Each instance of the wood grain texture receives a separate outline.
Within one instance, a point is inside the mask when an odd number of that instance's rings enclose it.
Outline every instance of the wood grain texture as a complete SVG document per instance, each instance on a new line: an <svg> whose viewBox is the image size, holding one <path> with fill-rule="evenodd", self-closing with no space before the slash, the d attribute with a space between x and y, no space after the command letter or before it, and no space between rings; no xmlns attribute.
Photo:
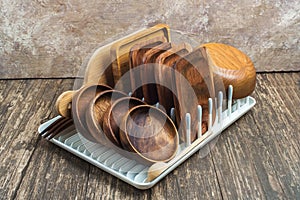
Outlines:
<svg viewBox="0 0 300 200"><path fill-rule="evenodd" d="M212 70L209 66L208 61L205 56L202 52L203 48L199 47L183 57L178 60L173 67L175 72L176 72L174 76L176 85L176 94L174 95L175 105L175 109L176 121L177 125L181 123L179 133L181 137L182 141L186 141L185 133L186 125L184 121L186 113L190 113L191 117L191 141L194 141L197 137L198 126L197 115L197 105L201 105L202 109L202 133L204 133L208 130L209 118L209 112L208 99L210 98L215 99L215 91L213 75ZM212 104L212 125L214 122L216 113L215 112L215 104Z"/></svg>
<svg viewBox="0 0 300 200"><path fill-rule="evenodd" d="M121 78L123 75L130 70L130 50L136 45L144 42L150 40L161 37L165 37L167 41L170 41L170 37L169 28L166 24L159 24L157 25L152 27L148 29L142 30L139 32L127 37L127 38L113 44L111 48L111 60L113 61L112 66L113 76L114 80L114 84L118 84L116 83L121 79L121 84L119 84L119 86L120 90L126 92L131 91L131 85L130 80L122 79ZM125 84L125 88L129 86L129 90L124 90L124 86Z"/></svg>
<svg viewBox="0 0 300 200"><path fill-rule="evenodd" d="M257 86L253 96L257 102L254 108L223 132L220 137L198 152L172 172L151 189L143 191L134 188L127 184L50 143L40 138L37 133L37 128L39 124L56 115L55 106L55 101L59 94L73 87L73 79L15 80L0 80L0 112L1 116L0 125L0 199L160 199L297 199L300 195L300 128L299 124L300 118L299 112L300 102L300 73L259 73L257 77Z"/></svg>
<svg viewBox="0 0 300 200"><path fill-rule="evenodd" d="M256 71L254 66L251 60L247 55L236 48L228 45L217 43L210 43L201 45L205 50L208 59L209 67L211 68L215 78L220 77L226 89L231 85L234 87L233 99L238 99L246 97L249 95L251 95L255 88L256 76Z"/></svg>
<svg viewBox="0 0 300 200"><path fill-rule="evenodd" d="M29 163L32 163L36 168L30 172L34 176L29 176L27 184L29 184L35 178L44 180L45 176L38 176L38 172L37 169L46 170L46 168L36 163L43 162L41 163L53 162L48 158L49 154L44 157L44 162L38 158L32 158L40 139L36 134L36 127L43 121L54 116L53 110L49 109L54 106L54 97L57 97L59 93L66 89L70 89L72 85L70 80L54 80L48 81L38 80L34 81L26 80L20 80L18 81L0 81L1 88L0 95L2 100L1 103L1 128L0 126L1 135L0 139L1 145L0 152L1 156L0 177L0 197L4 199L12 199L18 196L18 191L22 184L24 184L23 180L26 180L26 172L29 168ZM27 193L27 195L36 195L40 193L31 193L35 189L27 186L28 189L21 191L23 193ZM52 145L42 141L42 146ZM36 189L42 189L42 188L34 188Z"/></svg>

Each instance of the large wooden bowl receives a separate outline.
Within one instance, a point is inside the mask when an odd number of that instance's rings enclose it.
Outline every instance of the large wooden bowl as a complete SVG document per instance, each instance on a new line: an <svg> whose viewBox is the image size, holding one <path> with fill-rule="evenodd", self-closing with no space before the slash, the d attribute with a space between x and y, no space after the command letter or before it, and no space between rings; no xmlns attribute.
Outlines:
<svg viewBox="0 0 300 200"><path fill-rule="evenodd" d="M121 125L120 132L120 140L124 149L131 152L135 153L147 162L155 163L156 162L166 162L173 158L176 154L178 147L179 142L179 138L177 130L173 122L164 112L157 108L149 105L142 105L133 107L124 117Z"/></svg>
<svg viewBox="0 0 300 200"><path fill-rule="evenodd" d="M117 100L110 106L105 114L103 121L103 130L105 134L111 142L118 146L122 148L120 140L119 129L123 118L129 110L136 106L141 105L145 105L145 103L139 99L134 97L124 97L122 98Z"/></svg>
<svg viewBox="0 0 300 200"><path fill-rule="evenodd" d="M244 53L238 49L229 45L218 43L208 43L200 45L203 47L206 53L206 55L209 61L209 66L215 76L222 78L225 89L228 89L228 85L232 85L234 90L233 95L233 99L238 99L243 98L249 95L254 91L256 83L256 70L253 63L249 57Z"/></svg>

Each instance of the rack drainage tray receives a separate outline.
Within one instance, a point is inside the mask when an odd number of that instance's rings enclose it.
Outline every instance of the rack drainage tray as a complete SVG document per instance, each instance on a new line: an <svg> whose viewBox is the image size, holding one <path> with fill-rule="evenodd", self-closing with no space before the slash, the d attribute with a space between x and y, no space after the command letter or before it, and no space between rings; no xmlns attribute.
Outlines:
<svg viewBox="0 0 300 200"><path fill-rule="evenodd" d="M160 181L164 177L192 155L220 134L225 129L247 112L254 106L256 102L254 98L249 96L245 98L232 101L232 99L227 99L227 109L222 111L222 104L218 106L217 111L216 121L202 137L206 135L202 142L190 149L183 157L173 164L152 181L148 181L147 178L149 166L146 166L128 158L120 154L113 149L107 147L100 144L91 142L86 139L77 132L74 126L64 130L64 134L57 136L50 140L51 142L81 158L107 172L135 187L141 189L146 189L150 188ZM58 116L42 124L37 130L41 132L55 121L62 116ZM181 143L178 149L178 154L188 146L193 144L189 144ZM222 102L222 96L218 95Z"/></svg>

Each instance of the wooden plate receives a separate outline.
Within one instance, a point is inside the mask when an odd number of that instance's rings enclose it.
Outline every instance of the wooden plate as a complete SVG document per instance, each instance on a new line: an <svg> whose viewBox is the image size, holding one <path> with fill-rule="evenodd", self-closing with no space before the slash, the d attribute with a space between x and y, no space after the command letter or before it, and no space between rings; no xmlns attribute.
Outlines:
<svg viewBox="0 0 300 200"><path fill-rule="evenodd" d="M128 111L134 107L140 105L145 105L145 102L144 102L137 98L133 97L124 97L115 101L107 110L104 117L103 124L103 130L105 134L111 142L118 146L122 148L120 140L119 129L124 116L125 116Z"/></svg>
<svg viewBox="0 0 300 200"><path fill-rule="evenodd" d="M114 83L116 84L122 76L123 75L128 71L129 71L129 53L131 48L136 44L141 43L147 40L149 40L153 38L160 37L162 36L166 38L167 41L170 41L170 35L169 28L167 25L163 24L158 24L158 25L145 29L129 36L125 38L118 42L114 43L111 47L111 51L112 68ZM126 81L122 84L119 85L121 86L130 84L130 80L123 80ZM122 90L122 87L118 89Z"/></svg>
<svg viewBox="0 0 300 200"><path fill-rule="evenodd" d="M176 64L174 67L176 71L175 73L176 89L177 93L173 97L179 102L175 104L175 111L177 124L181 127L180 135L182 140L185 141L185 119L185 114L190 112L192 121L191 126L191 141L194 141L197 137L197 106L200 105L202 106L203 114L202 118L204 127L202 129L202 133L207 132L208 116L208 98L215 99L215 94L213 78L211 69L209 67L207 59L202 55L202 47L196 49L176 62ZM215 105L213 108L213 121L215 117Z"/></svg>
<svg viewBox="0 0 300 200"><path fill-rule="evenodd" d="M172 89L176 89L175 85L175 81L173 67L177 60L192 51L192 47L189 44L184 43L177 45L172 45L174 46L170 49L162 53L157 57L155 62L159 65L156 69L155 67L155 72L154 72L156 83L158 83L157 88L157 90L158 100L160 104L168 114L169 114L172 107L174 107L173 94Z"/></svg>
<svg viewBox="0 0 300 200"><path fill-rule="evenodd" d="M158 66L155 62L156 62L156 58L162 53L166 51L172 47L171 43L163 43L150 49L144 54L143 59L143 68L141 68L142 89L145 102L151 105L152 105L158 102L158 98L156 85L155 80L155 68L159 67Z"/></svg>
<svg viewBox="0 0 300 200"><path fill-rule="evenodd" d="M143 64L143 57L146 52L150 49L155 47L167 41L167 40L164 36L160 36L137 44L132 47L130 51L130 60L129 64L130 68L130 72L131 88L132 96L142 99L143 97L142 84L141 75L140 77L141 72L141 68L140 68Z"/></svg>

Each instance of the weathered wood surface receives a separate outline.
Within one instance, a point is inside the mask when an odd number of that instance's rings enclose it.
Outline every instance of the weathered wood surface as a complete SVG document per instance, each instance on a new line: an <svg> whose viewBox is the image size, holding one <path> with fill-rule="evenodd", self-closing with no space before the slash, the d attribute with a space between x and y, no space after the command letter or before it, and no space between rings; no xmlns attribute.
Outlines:
<svg viewBox="0 0 300 200"><path fill-rule="evenodd" d="M300 199L300 117L299 113L300 103L300 73L267 73L258 75L256 89L253 95L257 101L255 107L244 116L223 132L221 136L212 144L194 155L151 189L144 191L139 190L106 173L38 136L37 129L40 124L56 115L54 107L55 101L59 94L65 90L72 89L73 79L2 80L0 80L0 112L1 116L0 125L0 199Z"/></svg>
<svg viewBox="0 0 300 200"><path fill-rule="evenodd" d="M85 59L104 41L116 35L123 35L127 31L131 32L143 27L159 23L166 23L173 29L178 30L188 37L201 43L214 42L220 42L234 46L245 52L253 61L258 71L299 70L300 56L299 58L300 6L299 0L256 0L245 1L235 0L230 3L217 0L204 1L160 0L116 0L112 1L100 0L76 0L68 1L46 0L30 0L14 1L0 0L0 78L57 77L75 77Z"/></svg>

